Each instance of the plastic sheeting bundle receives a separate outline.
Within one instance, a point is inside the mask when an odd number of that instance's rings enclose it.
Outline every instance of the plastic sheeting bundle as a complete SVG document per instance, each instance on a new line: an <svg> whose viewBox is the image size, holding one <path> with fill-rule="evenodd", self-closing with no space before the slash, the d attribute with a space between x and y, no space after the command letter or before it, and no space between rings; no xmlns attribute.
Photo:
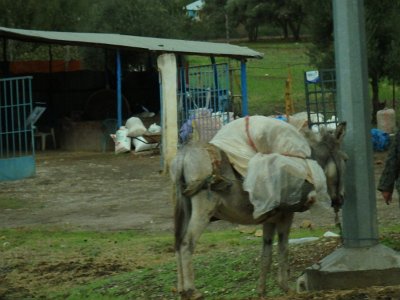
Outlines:
<svg viewBox="0 0 400 300"><path fill-rule="evenodd" d="M326 180L323 170L315 161L310 159L311 149L306 139L294 126L276 119L262 116L254 116L238 119L225 125L221 129L210 142L226 153L232 165L245 179L243 187L250 195L250 199L255 209L252 217L256 218L282 204L293 205L300 201L301 190L305 179L314 185L317 200L324 201L330 199L327 193Z"/></svg>

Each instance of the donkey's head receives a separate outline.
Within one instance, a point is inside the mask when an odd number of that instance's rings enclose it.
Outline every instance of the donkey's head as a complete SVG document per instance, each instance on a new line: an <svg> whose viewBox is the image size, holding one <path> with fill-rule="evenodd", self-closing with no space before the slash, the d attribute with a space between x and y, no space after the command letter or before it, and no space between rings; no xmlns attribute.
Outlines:
<svg viewBox="0 0 400 300"><path fill-rule="evenodd" d="M341 122L337 127L335 131L329 131L323 128L318 135L308 134L313 157L323 169L327 180L327 187L328 193L331 199L331 205L336 211L343 205L344 199L344 180L345 162L347 159L347 155L339 149L346 130L346 122Z"/></svg>

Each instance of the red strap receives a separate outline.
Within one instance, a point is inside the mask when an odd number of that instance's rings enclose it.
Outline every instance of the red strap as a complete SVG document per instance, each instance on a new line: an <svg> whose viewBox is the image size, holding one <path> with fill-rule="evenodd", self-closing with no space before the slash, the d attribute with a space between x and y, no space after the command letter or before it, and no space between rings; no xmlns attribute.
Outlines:
<svg viewBox="0 0 400 300"><path fill-rule="evenodd" d="M258 152L256 146L253 141L250 135L249 130L249 116L246 116L245 119L245 128L248 140L249 145L256 151L254 152Z"/></svg>

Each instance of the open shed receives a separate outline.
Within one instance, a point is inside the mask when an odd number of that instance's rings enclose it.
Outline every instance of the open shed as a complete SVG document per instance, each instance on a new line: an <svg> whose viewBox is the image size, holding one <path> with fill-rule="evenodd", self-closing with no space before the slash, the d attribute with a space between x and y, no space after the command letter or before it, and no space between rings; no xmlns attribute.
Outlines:
<svg viewBox="0 0 400 300"><path fill-rule="evenodd" d="M122 93L121 78L121 51L128 51L138 55L145 54L155 58L157 69L158 88L162 131L162 155L165 163L163 169L167 169L170 161L176 152L179 141L179 126L189 115L180 113L181 109L190 110L182 99L197 93L201 99L213 97L218 100L218 105L221 106L221 100L230 97L228 85L223 84L224 80L219 77L222 72L226 79L229 73L225 65L221 68L216 62L217 57L231 58L240 61L240 71L242 115L247 115L247 103L246 60L250 58L262 58L262 54L251 49L230 44L145 37L115 34L97 33L64 32L29 30L0 27L0 36L4 41L8 39L36 43L93 47L107 49L115 53L115 108L113 112L118 126L122 125L125 107ZM1 78L0 89L2 90L0 98L0 132L1 136L0 143L0 179L16 179L34 174L34 142L32 125L27 120L34 108L32 104L32 96L29 90L32 84L29 78ZM205 73L213 81L205 86L190 86L194 80L190 80L190 66L183 63L184 57L192 55L211 57L209 69L203 72L200 68L193 70L192 75L204 79ZM23 174L13 174L24 170ZM27 168L27 164L33 166ZM20 164L24 165L23 169Z"/></svg>

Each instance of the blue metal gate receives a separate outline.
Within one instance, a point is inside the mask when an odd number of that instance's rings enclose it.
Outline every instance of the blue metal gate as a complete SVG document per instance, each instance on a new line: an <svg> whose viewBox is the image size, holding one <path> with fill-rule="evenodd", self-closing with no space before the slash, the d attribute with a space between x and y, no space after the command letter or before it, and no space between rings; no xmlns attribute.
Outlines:
<svg viewBox="0 0 400 300"><path fill-rule="evenodd" d="M178 77L178 119L180 131L179 134L181 143L191 138L208 142L219 129L223 125L233 119L233 113L230 112L231 103L230 99L229 78L229 67L227 63L215 64L202 66L186 67L179 68Z"/></svg>
<svg viewBox="0 0 400 300"><path fill-rule="evenodd" d="M314 126L318 127L323 126L331 127L335 128L338 122L337 118L336 99L336 83L335 70L331 69L325 69L327 70L309 71L304 73L305 90L308 119L310 129Z"/></svg>
<svg viewBox="0 0 400 300"><path fill-rule="evenodd" d="M19 77L0 79L0 180L14 180L32 176L35 174L34 143L33 128L33 124L35 120L32 109L32 76Z"/></svg>

